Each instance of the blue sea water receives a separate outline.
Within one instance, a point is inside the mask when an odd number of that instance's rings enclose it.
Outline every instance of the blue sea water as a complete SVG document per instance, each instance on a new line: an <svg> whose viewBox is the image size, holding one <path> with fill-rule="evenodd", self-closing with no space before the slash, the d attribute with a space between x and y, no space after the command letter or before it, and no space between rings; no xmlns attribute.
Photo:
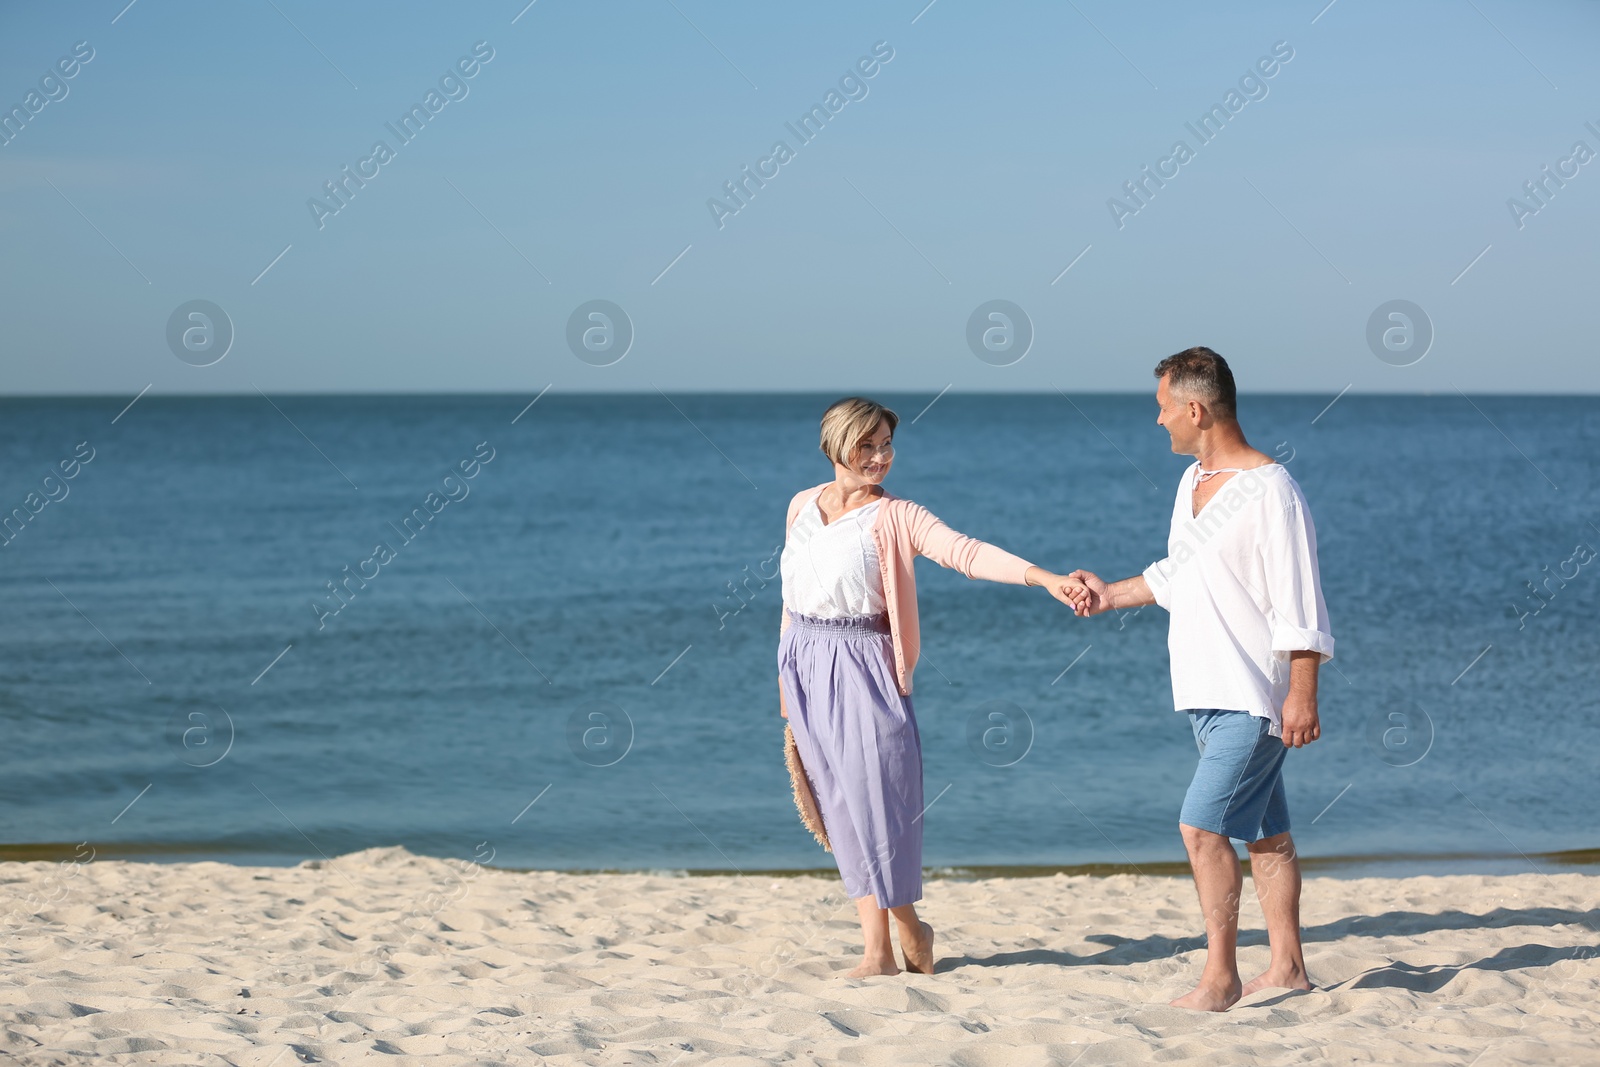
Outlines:
<svg viewBox="0 0 1600 1067"><path fill-rule="evenodd" d="M441 856L482 856L486 841L498 866L771 870L829 865L794 816L782 761L774 666L780 596L772 576L790 494L830 476L815 442L823 395L548 395L524 411L529 396L144 398L119 416L128 398L0 401L0 509L11 518L0 553L0 724L0 843L86 842L131 854L286 863L390 843ZM1600 749L1596 463L1600 418L1587 398L1407 396L1245 397L1240 413L1254 444L1284 460L1311 502L1338 656L1322 673L1323 741L1291 754L1286 774L1298 845L1307 856L1506 855L1594 847ZM1163 611L1076 620L1042 591L972 582L924 560L918 564L925 651L913 698L925 740L928 866L1138 863L1182 858L1175 817L1196 756L1187 722L1170 709ZM1170 454L1150 396L949 396L882 396L904 415L889 485L965 531L1061 571L1080 566L1123 578L1163 554L1172 495L1186 460Z"/></svg>

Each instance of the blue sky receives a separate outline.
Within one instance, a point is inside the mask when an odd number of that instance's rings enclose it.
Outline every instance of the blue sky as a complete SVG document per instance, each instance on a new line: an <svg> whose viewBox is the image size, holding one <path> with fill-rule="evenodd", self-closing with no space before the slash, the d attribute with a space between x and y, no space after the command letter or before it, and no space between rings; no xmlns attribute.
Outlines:
<svg viewBox="0 0 1600 1067"><path fill-rule="evenodd" d="M1155 360L1195 343L1228 355L1246 391L1593 392L1600 388L1591 317L1600 215L1600 161L1583 165L1518 225L1506 203L1583 141L1600 153L1600 79L1592 59L1600 6L1586 2L1176 4L907 2L764 5L685 0L452 4L111 2L0 8L0 107L36 103L0 150L0 311L5 323L0 394L250 392L629 390L1148 390ZM166 338L169 317L192 299L221 306L235 330L227 356L204 368L176 358ZM995 298L1015 303L1033 324L1032 348L1009 366L977 358L966 339L973 310ZM632 348L608 366L578 359L566 341L573 311L597 298L622 307L633 327ZM1398 298L1423 308L1435 338L1419 362L1378 359L1366 340L1372 312ZM1208 144L1187 130L1275 48L1292 51ZM381 139L394 155L320 227L307 203ZM879 44L890 51L808 144L788 129ZM1119 226L1107 202L1183 139L1194 156ZM782 140L793 156L721 226L706 203ZM409 144L387 129L433 88L445 102ZM440 82L479 41L494 53L470 78ZM70 79L44 82L80 41L94 50Z"/></svg>

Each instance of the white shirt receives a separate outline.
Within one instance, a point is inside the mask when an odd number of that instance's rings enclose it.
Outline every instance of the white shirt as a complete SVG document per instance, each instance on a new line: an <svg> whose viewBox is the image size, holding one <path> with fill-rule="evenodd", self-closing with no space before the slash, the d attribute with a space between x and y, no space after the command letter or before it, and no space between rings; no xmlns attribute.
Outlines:
<svg viewBox="0 0 1600 1067"><path fill-rule="evenodd" d="M781 558L783 602L790 612L823 618L874 616L885 612L886 606L877 551L871 532L881 500L874 501L835 518L825 525L815 497L799 513L790 527Z"/></svg>
<svg viewBox="0 0 1600 1067"><path fill-rule="evenodd" d="M1324 663L1333 657L1334 642L1321 589L1314 526L1302 491L1282 465L1272 464L1234 474L1194 517L1192 509L1193 490L1199 463L1186 470L1177 492L1167 556L1143 572L1157 604L1170 612L1169 646L1175 710L1210 709L1240 710L1271 720L1273 736L1281 736L1281 709L1289 689L1290 651L1316 650Z"/></svg>

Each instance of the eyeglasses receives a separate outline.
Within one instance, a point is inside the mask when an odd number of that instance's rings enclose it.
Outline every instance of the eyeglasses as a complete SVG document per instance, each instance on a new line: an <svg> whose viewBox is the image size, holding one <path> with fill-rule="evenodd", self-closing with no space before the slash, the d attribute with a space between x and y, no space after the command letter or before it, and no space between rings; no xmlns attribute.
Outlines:
<svg viewBox="0 0 1600 1067"><path fill-rule="evenodd" d="M856 445L858 450L864 457L875 456L891 457L895 454L892 442L886 442L878 447L865 442Z"/></svg>

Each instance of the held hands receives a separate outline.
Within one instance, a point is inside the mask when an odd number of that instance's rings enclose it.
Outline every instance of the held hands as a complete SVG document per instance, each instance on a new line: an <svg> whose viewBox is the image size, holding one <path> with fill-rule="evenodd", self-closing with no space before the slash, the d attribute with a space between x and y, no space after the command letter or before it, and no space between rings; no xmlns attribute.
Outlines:
<svg viewBox="0 0 1600 1067"><path fill-rule="evenodd" d="M1086 594L1081 582L1077 581L1074 576L1066 576L1047 571L1036 566L1029 569L1025 579L1029 586L1042 586L1056 599L1076 611L1077 600Z"/></svg>
<svg viewBox="0 0 1600 1067"><path fill-rule="evenodd" d="M1057 574L1035 567L1030 569L1026 577L1027 584L1043 586L1053 597L1070 608L1080 617L1087 617L1107 611L1113 607L1110 589L1107 583L1090 571L1077 570L1068 575Z"/></svg>
<svg viewBox="0 0 1600 1067"><path fill-rule="evenodd" d="M1053 575L1046 587L1053 597L1078 613L1077 605L1081 599L1089 595L1087 590L1081 582L1070 576Z"/></svg>
<svg viewBox="0 0 1600 1067"><path fill-rule="evenodd" d="M1068 603L1079 617L1089 617L1112 609L1109 585L1094 573L1079 569L1069 575L1063 588L1066 598L1064 602Z"/></svg>

